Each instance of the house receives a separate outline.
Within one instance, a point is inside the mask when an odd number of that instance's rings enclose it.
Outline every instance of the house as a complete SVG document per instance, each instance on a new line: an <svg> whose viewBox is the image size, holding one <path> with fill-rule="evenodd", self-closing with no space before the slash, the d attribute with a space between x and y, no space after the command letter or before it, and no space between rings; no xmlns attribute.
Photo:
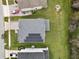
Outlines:
<svg viewBox="0 0 79 59"><path fill-rule="evenodd" d="M29 42L44 42L45 40L45 33L46 31L50 31L49 19L48 21L48 19L44 19L40 18L38 19L21 19L19 22L19 27L18 36L18 40L20 43Z"/></svg>
<svg viewBox="0 0 79 59"><path fill-rule="evenodd" d="M22 11L30 11L39 9L46 8L47 8L47 0L16 0L19 7Z"/></svg>
<svg viewBox="0 0 79 59"><path fill-rule="evenodd" d="M3 37L4 31L4 25L3 20L4 22L3 12L3 8L1 4L0 6L0 59L4 59L4 35Z"/></svg>
<svg viewBox="0 0 79 59"><path fill-rule="evenodd" d="M17 58L18 59L49 59L49 53L48 48L27 48L25 49L24 49L19 52L18 51Z"/></svg>

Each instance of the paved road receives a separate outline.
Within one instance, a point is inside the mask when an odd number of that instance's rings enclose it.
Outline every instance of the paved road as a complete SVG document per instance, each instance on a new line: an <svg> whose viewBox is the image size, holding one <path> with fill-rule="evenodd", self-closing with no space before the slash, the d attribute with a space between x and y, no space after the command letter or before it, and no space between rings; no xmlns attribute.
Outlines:
<svg viewBox="0 0 79 59"><path fill-rule="evenodd" d="M2 36L4 33L4 26L3 21L4 23L3 18L4 20L3 13L3 9L1 5L2 5L2 0L0 0L0 59L4 59L5 58L4 55L4 38Z"/></svg>

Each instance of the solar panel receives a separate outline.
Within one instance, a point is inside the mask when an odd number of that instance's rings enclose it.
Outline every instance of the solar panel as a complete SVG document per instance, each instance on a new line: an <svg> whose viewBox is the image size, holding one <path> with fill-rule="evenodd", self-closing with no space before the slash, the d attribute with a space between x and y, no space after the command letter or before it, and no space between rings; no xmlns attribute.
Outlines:
<svg viewBox="0 0 79 59"><path fill-rule="evenodd" d="M28 42L42 42L43 40L40 36L38 37L25 37L27 38L23 41Z"/></svg>
<svg viewBox="0 0 79 59"><path fill-rule="evenodd" d="M29 36L32 37L39 37L40 36L39 32L38 34L34 33L30 33Z"/></svg>

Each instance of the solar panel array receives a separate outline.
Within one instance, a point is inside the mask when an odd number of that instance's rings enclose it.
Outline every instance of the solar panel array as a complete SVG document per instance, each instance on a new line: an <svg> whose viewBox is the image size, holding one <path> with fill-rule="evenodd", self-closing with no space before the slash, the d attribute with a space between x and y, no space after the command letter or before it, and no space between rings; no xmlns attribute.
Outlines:
<svg viewBox="0 0 79 59"><path fill-rule="evenodd" d="M41 36L39 35L41 34L29 34L28 38L27 36L26 39L23 41L28 42L42 42L43 40Z"/></svg>

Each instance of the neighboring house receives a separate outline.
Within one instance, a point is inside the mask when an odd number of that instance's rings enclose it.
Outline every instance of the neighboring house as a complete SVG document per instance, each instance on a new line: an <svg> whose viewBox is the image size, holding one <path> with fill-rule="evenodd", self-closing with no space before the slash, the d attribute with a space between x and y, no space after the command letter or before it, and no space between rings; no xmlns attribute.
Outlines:
<svg viewBox="0 0 79 59"><path fill-rule="evenodd" d="M16 0L19 7L22 11L30 11L39 9L46 8L47 8L47 0Z"/></svg>
<svg viewBox="0 0 79 59"><path fill-rule="evenodd" d="M3 24L4 20L3 13L3 8L1 4L0 7L0 59L4 59L5 58L4 53L4 22Z"/></svg>
<svg viewBox="0 0 79 59"><path fill-rule="evenodd" d="M48 19L44 19L41 18L37 19L21 19L19 22L19 27L18 36L18 40L20 43L29 42L45 42L45 33L46 31L50 31L50 27L49 20Z"/></svg>
<svg viewBox="0 0 79 59"><path fill-rule="evenodd" d="M25 49L24 49L19 52L18 51L17 58L18 59L49 59L49 53L48 48L27 48Z"/></svg>
<svg viewBox="0 0 79 59"><path fill-rule="evenodd" d="M13 16L28 16L32 15L32 11L44 8L47 8L47 0L14 0L18 3L17 4L13 4L8 6L7 5L3 5L4 17Z"/></svg>

